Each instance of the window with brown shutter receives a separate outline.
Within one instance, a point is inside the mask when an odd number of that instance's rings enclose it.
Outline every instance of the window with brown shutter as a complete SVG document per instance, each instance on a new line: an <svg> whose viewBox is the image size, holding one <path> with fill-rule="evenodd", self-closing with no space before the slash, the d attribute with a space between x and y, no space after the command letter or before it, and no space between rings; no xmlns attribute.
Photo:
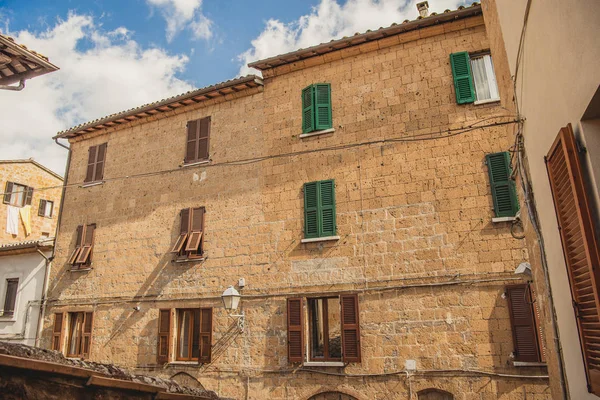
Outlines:
<svg viewBox="0 0 600 400"><path fill-rule="evenodd" d="M564 256L570 283L572 297L588 383L588 391L600 396L600 315L600 305L598 289L600 278L600 253L595 235L595 229L591 214L591 209L583 178L581 163L571 125L570 124L561 129L546 158L546 162L557 218Z"/></svg>
<svg viewBox="0 0 600 400"><path fill-rule="evenodd" d="M201 258L203 254L203 238L205 207L198 207L196 208L190 208L181 210L180 215L180 231L176 241L171 249L171 253L177 254L179 259L188 259Z"/></svg>
<svg viewBox="0 0 600 400"><path fill-rule="evenodd" d="M73 357L88 358L90 353L93 324L93 312L70 312L68 315L69 322L68 333L68 338L67 357Z"/></svg>
<svg viewBox="0 0 600 400"><path fill-rule="evenodd" d="M288 358L289 362L304 362L304 350L303 305L303 298L291 298L287 300L287 311L288 331L287 335L288 343Z"/></svg>
<svg viewBox="0 0 600 400"><path fill-rule="evenodd" d="M52 350L58 351L62 352L63 334L63 323L65 318L65 314L61 313L55 313L54 316L53 334L52 343Z"/></svg>
<svg viewBox="0 0 600 400"><path fill-rule="evenodd" d="M32 201L33 193L34 189L31 187L12 182L7 182L5 186L4 194L2 203L18 207L22 207L26 205L31 205Z"/></svg>
<svg viewBox="0 0 600 400"><path fill-rule="evenodd" d="M539 328L536 323L534 300L532 294L529 283L506 286L506 292L513 336L514 351L515 361L526 362L542 362L542 346L540 342L539 332Z"/></svg>
<svg viewBox="0 0 600 400"><path fill-rule="evenodd" d="M186 152L184 163L188 164L208 160L209 158L209 140L210 134L211 116L200 119L187 122L187 129Z"/></svg>
<svg viewBox="0 0 600 400"><path fill-rule="evenodd" d="M39 216L50 218L52 217L53 209L54 202L49 200L41 199L39 204L38 213Z"/></svg>
<svg viewBox="0 0 600 400"><path fill-rule="evenodd" d="M176 334L177 346L176 361L197 361L200 363L210 363L212 350L212 308L200 308L196 309L177 309L177 329Z"/></svg>
<svg viewBox="0 0 600 400"><path fill-rule="evenodd" d="M83 269L91 267L91 261L93 250L96 224L89 224L87 225L81 225L77 227L76 242L76 246L68 260L68 263L72 265L76 269Z"/></svg>
<svg viewBox="0 0 600 400"><path fill-rule="evenodd" d="M107 147L107 143L103 143L103 144L92 146L88 149L88 161L86 173L86 176L84 180L85 183L91 182L102 181Z"/></svg>
<svg viewBox="0 0 600 400"><path fill-rule="evenodd" d="M343 358L345 362L361 362L360 339L360 331L358 305L358 296L355 294L341 296L341 309L342 331L342 348Z"/></svg>

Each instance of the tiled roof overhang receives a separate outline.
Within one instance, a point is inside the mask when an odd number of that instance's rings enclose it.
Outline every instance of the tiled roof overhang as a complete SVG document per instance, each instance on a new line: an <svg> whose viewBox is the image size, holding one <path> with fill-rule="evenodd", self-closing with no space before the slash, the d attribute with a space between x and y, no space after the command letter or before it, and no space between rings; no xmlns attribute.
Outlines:
<svg viewBox="0 0 600 400"><path fill-rule="evenodd" d="M54 246L54 238L44 238L37 240L32 240L19 242L2 244L0 246L0 253L11 252L17 250L33 249L42 248L50 248Z"/></svg>
<svg viewBox="0 0 600 400"><path fill-rule="evenodd" d="M58 70L59 68L48 61L48 58L25 47L16 43L13 38L0 34L0 85L8 85Z"/></svg>
<svg viewBox="0 0 600 400"><path fill-rule="evenodd" d="M317 45L308 48L295 51L250 63L248 66L262 71L268 69L318 56L335 51L392 36L419 29L482 14L481 5L478 3L474 3L468 7L461 7L454 11L447 10L441 14L432 13L429 17L419 17L419 19L411 21L406 20L401 24L394 24L389 27L367 32Z"/></svg>
<svg viewBox="0 0 600 400"><path fill-rule="evenodd" d="M113 127L119 125L158 114L175 110L179 108L235 93L251 88L263 86L263 82L261 78L255 75L250 75L243 77L231 80L207 87L191 91L169 98L111 115L82 124L58 133L52 138L72 138L79 135Z"/></svg>

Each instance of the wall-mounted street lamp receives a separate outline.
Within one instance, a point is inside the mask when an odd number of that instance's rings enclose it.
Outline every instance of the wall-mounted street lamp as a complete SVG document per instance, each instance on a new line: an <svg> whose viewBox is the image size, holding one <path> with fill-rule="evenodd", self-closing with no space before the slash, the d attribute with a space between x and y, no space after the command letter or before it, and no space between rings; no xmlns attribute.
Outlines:
<svg viewBox="0 0 600 400"><path fill-rule="evenodd" d="M224 306L227 311L228 315L233 318L237 318L238 326L240 332L244 332L245 320L245 315L243 309L240 314L230 314L230 312L237 310L241 298L241 294L232 286L231 286L225 290L221 296L223 301Z"/></svg>

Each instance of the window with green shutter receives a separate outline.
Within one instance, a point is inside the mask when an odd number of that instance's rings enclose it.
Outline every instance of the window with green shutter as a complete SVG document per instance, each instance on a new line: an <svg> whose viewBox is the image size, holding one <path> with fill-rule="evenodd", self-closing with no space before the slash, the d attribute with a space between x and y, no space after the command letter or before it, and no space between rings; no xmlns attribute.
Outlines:
<svg viewBox="0 0 600 400"><path fill-rule="evenodd" d="M319 83L308 86L302 90L302 129L303 133L308 133L332 128L331 93L330 84L324 83Z"/></svg>
<svg viewBox="0 0 600 400"><path fill-rule="evenodd" d="M450 62L453 76L456 95L456 99L458 104L472 103L476 100L473 80L470 62L470 57L468 52L458 52L450 55Z"/></svg>
<svg viewBox="0 0 600 400"><path fill-rule="evenodd" d="M511 177L511 172L510 156L508 152L501 152L486 155L486 161L488 169L495 213L496 217L511 217L515 216L519 209L519 205L517 197L515 181Z"/></svg>
<svg viewBox="0 0 600 400"><path fill-rule="evenodd" d="M335 184L334 179L314 182L304 184L305 216L305 238L312 238L336 236L336 217L335 194Z"/></svg>

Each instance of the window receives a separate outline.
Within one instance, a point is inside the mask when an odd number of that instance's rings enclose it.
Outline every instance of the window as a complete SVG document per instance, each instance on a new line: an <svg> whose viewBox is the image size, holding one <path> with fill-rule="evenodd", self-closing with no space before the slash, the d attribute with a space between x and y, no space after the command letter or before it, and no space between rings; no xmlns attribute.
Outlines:
<svg viewBox="0 0 600 400"><path fill-rule="evenodd" d="M102 181L107 147L107 143L103 143L103 144L92 146L88 149L88 163L87 167L86 176L83 182L93 182Z"/></svg>
<svg viewBox="0 0 600 400"><path fill-rule="evenodd" d="M516 216L519 209L519 205L517 197L515 181L511 177L512 173L510 159L510 154L507 152L501 152L486 155L486 165L487 163L493 201L495 216L499 218Z"/></svg>
<svg viewBox="0 0 600 400"><path fill-rule="evenodd" d="M19 280L18 278L11 278L6 280L6 288L5 297L2 315L5 316L13 316L15 308L18 288L18 284Z"/></svg>
<svg viewBox="0 0 600 400"><path fill-rule="evenodd" d="M308 133L332 128L331 91L330 84L324 83L319 83L308 86L302 90L302 129L303 133Z"/></svg>
<svg viewBox="0 0 600 400"><path fill-rule="evenodd" d="M204 207L200 207L196 208L189 208L181 210L180 215L180 232L175 244L171 250L171 253L177 254L178 259L186 259L201 258L203 254L203 233L205 209Z"/></svg>
<svg viewBox="0 0 600 400"><path fill-rule="evenodd" d="M12 182L7 182L5 186L4 196L3 201L4 204L20 207L27 205L31 205L32 201L33 192L33 188L23 185Z"/></svg>
<svg viewBox="0 0 600 400"><path fill-rule="evenodd" d="M590 201L586 191L581 161L572 128L570 124L560 130L546 158L546 163L557 217L564 256L570 283L572 300L576 316L585 369L590 391L600 396L600 339L597 333L597 322L600 318L600 301L598 289L599 279L597 268L600 263L600 253Z"/></svg>
<svg viewBox="0 0 600 400"><path fill-rule="evenodd" d="M44 217L50 218L52 217L53 209L53 205L54 205L53 201L41 199L40 202L38 211L38 215Z"/></svg>
<svg viewBox="0 0 600 400"><path fill-rule="evenodd" d="M68 315L69 322L68 333L68 338L67 357L78 357L85 358L89 357L90 349L93 318L93 312L70 312Z"/></svg>
<svg viewBox="0 0 600 400"><path fill-rule="evenodd" d="M541 362L545 361L543 346L541 338L541 332L537 316L537 308L532 295L532 291L529 284L507 285L506 291L509 307L509 313L512 327L515 361L526 362Z"/></svg>
<svg viewBox="0 0 600 400"><path fill-rule="evenodd" d="M184 161L186 164L210 160L209 159L209 143L211 120L211 116L187 122L187 130L186 153Z"/></svg>
<svg viewBox="0 0 600 400"><path fill-rule="evenodd" d="M169 309L165 309L159 310L157 352L157 360L160 365L171 361L171 338L174 337L176 341L175 345L176 351L175 361L197 361L200 363L210 363L212 350L212 308L193 308L191 309L178 309L173 311ZM176 316L176 324L172 324L171 317L174 313Z"/></svg>
<svg viewBox="0 0 600 400"><path fill-rule="evenodd" d="M309 238L328 237L336 235L336 216L335 193L335 184L334 180L325 180L304 184L304 191L305 229L304 230L305 238Z"/></svg>
<svg viewBox="0 0 600 400"><path fill-rule="evenodd" d="M72 265L74 269L83 269L90 268L94 243L96 224L90 224L78 226L76 233L76 246L73 252L69 258L68 263Z"/></svg>
<svg viewBox="0 0 600 400"><path fill-rule="evenodd" d="M450 61L455 87L457 104L476 103L500 100L492 61L490 54L482 53L471 55L467 52L459 52L450 55Z"/></svg>
<svg viewBox="0 0 600 400"><path fill-rule="evenodd" d="M357 295L343 295L318 298L310 298L306 300L302 298L292 298L287 300L288 316L288 358L290 362L306 362L305 335L308 331L308 361L329 361L360 362L361 358L360 351L360 335L358 301ZM307 304L308 323L305 327L304 304Z"/></svg>

